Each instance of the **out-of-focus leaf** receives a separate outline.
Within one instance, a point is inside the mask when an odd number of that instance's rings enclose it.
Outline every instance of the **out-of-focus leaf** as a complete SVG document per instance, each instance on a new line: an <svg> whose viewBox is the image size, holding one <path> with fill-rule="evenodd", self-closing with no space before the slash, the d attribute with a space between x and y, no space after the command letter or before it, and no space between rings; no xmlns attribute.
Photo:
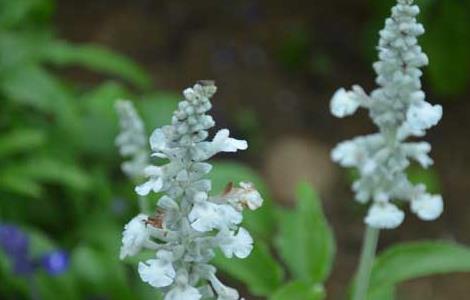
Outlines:
<svg viewBox="0 0 470 300"><path fill-rule="evenodd" d="M269 299L272 300L292 300L296 299L309 300L320 300L325 298L325 293L324 288L320 285L316 284L312 285L307 284L301 281L294 281L286 284L282 286L276 291L274 293Z"/></svg>
<svg viewBox="0 0 470 300"><path fill-rule="evenodd" d="M135 63L124 56L120 55L101 47L92 45L73 45L63 41L57 41L50 44L44 50L43 55L45 60L63 66L76 65L84 67L94 71L103 72L118 76L130 81L138 86L145 88L149 86L151 81L149 75Z"/></svg>
<svg viewBox="0 0 470 300"><path fill-rule="evenodd" d="M19 176L18 174L10 173L9 170L2 170L0 173L0 190L10 192L24 196L28 197L37 198L41 195L42 191L41 186L37 182L30 178L25 176Z"/></svg>
<svg viewBox="0 0 470 300"><path fill-rule="evenodd" d="M225 187L230 182L237 184L242 181L248 181L254 183L258 191L260 192L264 199L262 207L254 211L247 209L243 211L244 219L243 224L247 227L252 234L259 238L269 240L276 226L274 206L268 194L267 187L259 175L254 171L243 164L231 162L217 162L213 164L213 168L210 174L214 193L221 193Z"/></svg>
<svg viewBox="0 0 470 300"><path fill-rule="evenodd" d="M101 258L100 254L95 250L91 248L84 246L78 246L73 252L71 256L71 270L75 275L77 279L89 289L93 291L97 291L105 289L105 287L107 276L107 270L102 267Z"/></svg>
<svg viewBox="0 0 470 300"><path fill-rule="evenodd" d="M371 293L370 291L367 297L367 300L394 300L395 298L395 287L393 286L384 286L379 289L374 289Z"/></svg>
<svg viewBox="0 0 470 300"><path fill-rule="evenodd" d="M271 255L267 245L263 242L259 241L255 241L254 248L250 256L244 259L238 259L234 258L230 259L225 258L221 253L218 253L214 261L216 265L219 269L245 284L254 295L266 296L270 295L281 285L284 274L281 267Z"/></svg>
<svg viewBox="0 0 470 300"><path fill-rule="evenodd" d="M11 177L16 176L21 179L21 178L33 180L39 182L49 182L62 184L72 188L83 190L87 189L91 183L89 177L83 170L72 164L49 158L40 158L36 159L29 161L12 165L5 168L2 173Z"/></svg>
<svg viewBox="0 0 470 300"><path fill-rule="evenodd" d="M426 33L422 38L423 47L429 57L430 63L427 68L429 77L435 90L441 94L450 95L454 95L467 89L470 81L470 30L470 3L467 1L435 1L433 7L425 14L424 25L426 29Z"/></svg>
<svg viewBox="0 0 470 300"><path fill-rule="evenodd" d="M313 190L307 183L299 185L297 192L298 205L294 212L281 212L280 225L280 232L276 242L277 247L281 256L288 267L294 278L307 282L322 283L329 275L332 265L335 252L335 247L333 234L323 214L321 206L321 202Z"/></svg>
<svg viewBox="0 0 470 300"><path fill-rule="evenodd" d="M128 286L123 266L118 257L118 253L115 255L111 255L106 252L100 251L96 249L84 246L76 248L72 256L72 271L78 279L78 280L84 284L84 288L93 294L103 294L108 295L113 299L131 299L133 296L131 291Z"/></svg>
<svg viewBox="0 0 470 300"><path fill-rule="evenodd" d="M139 112L143 120L148 133L150 134L155 128L161 127L170 123L173 111L176 110L178 102L180 98L178 94L171 92L157 92L147 95L145 95L141 101L135 101L136 108Z"/></svg>
<svg viewBox="0 0 470 300"><path fill-rule="evenodd" d="M0 138L0 157L2 157L24 151L30 151L39 146L45 143L45 135L44 131L36 129L14 129L13 131L3 134Z"/></svg>
<svg viewBox="0 0 470 300"><path fill-rule="evenodd" d="M438 174L437 174L435 169L432 168L428 169L423 169L417 166L413 165L412 167L408 168L407 173L408 177L412 183L417 184L421 183L426 185L427 190L431 193L440 193L440 186Z"/></svg>
<svg viewBox="0 0 470 300"><path fill-rule="evenodd" d="M390 248L378 256L374 264L370 280L370 284L369 293L374 293L378 290L385 288L389 288L403 281L429 275L456 272L470 272L470 249L457 244L444 242L414 242L397 245Z"/></svg>
<svg viewBox="0 0 470 300"><path fill-rule="evenodd" d="M111 158L111 154L115 152L115 146L114 142L118 131L118 126L117 115L115 111L115 102L121 98L127 98L129 95L128 91L121 85L115 82L107 82L82 96L82 107L84 111L82 126L84 134L87 138L82 140L82 146L84 150L92 155L99 155L107 160Z"/></svg>
<svg viewBox="0 0 470 300"><path fill-rule="evenodd" d="M13 1L7 0L0 0L0 27L10 27L22 25L32 20L39 21L48 17L52 11L53 7L53 4L51 0L17 0Z"/></svg>
<svg viewBox="0 0 470 300"><path fill-rule="evenodd" d="M36 273L34 277L35 282L30 284L35 284L37 287L37 291L42 299L60 300L64 299L77 300L82 299L79 294L75 279L69 271L65 271L67 272L58 276L51 276L42 272Z"/></svg>

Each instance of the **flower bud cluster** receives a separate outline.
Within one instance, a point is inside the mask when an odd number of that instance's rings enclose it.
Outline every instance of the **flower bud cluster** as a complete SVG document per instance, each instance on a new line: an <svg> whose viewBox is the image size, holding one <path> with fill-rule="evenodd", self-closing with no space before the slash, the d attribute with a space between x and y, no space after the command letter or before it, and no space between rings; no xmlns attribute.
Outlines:
<svg viewBox="0 0 470 300"><path fill-rule="evenodd" d="M425 168L429 167L433 162L429 155L432 146L426 142L407 142L408 137L421 137L425 135L425 131L438 123L442 116L442 106L433 105L426 101L425 95L421 88L420 78L422 74L420 68L428 64L428 59L417 42L417 37L424 33L424 27L415 20L420 8L413 4L413 0L398 0L391 12L391 17L386 20L384 29L380 31L380 38L378 47L379 59L373 66L377 74L376 81L378 87L368 95L360 86L354 86L349 92L342 88L335 93L330 104L332 114L340 118L354 114L359 107L369 109L369 115L378 128L379 132L339 143L332 152L332 159L344 167L353 167L358 169L360 177L353 185L357 201L363 203L372 202L365 220L368 225L377 228L394 228L400 225L404 219L404 213L393 201L400 200L410 203L411 210L422 220L435 220L443 210L442 196L428 194L423 184L414 185L407 179L406 170L411 161L415 161Z"/></svg>
<svg viewBox="0 0 470 300"><path fill-rule="evenodd" d="M230 183L221 195L211 196L211 181L205 178L213 166L205 161L220 152L234 152L247 149L247 142L229 137L229 131L225 129L219 130L212 140L208 140L208 130L215 125L213 118L206 113L211 109L210 99L217 90L212 81L203 81L183 91L185 100L181 101L173 115L171 124L157 129L151 134L150 141L153 156L159 165L148 165L143 171L148 180L134 189L141 196L145 196L152 192L160 194L155 215L139 214L126 225L123 234L120 258L135 256L143 250L153 250L156 257L139 263L138 270L141 280L164 292L164 300L175 300L179 299L192 300L212 298L217 294L217 299L234 300L239 299L238 291L222 284L215 274L217 269L209 263L218 247L226 257L247 258L253 247L253 240L247 230L241 227L243 209L247 208L253 210L261 206L263 200L252 184L243 182L237 187Z"/></svg>

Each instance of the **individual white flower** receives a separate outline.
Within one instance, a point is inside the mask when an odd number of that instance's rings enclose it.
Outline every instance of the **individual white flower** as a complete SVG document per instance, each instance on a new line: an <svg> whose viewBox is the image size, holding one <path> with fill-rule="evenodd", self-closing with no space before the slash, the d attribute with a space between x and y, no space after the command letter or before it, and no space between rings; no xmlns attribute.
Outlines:
<svg viewBox="0 0 470 300"><path fill-rule="evenodd" d="M341 88L336 91L331 100L330 105L330 110L333 115L340 118L354 114L360 105L360 103L354 98L354 93L350 91L347 91L343 88Z"/></svg>
<svg viewBox="0 0 470 300"><path fill-rule="evenodd" d="M350 167L355 166L365 157L365 153L362 148L358 145L356 141L352 140L348 140L340 143L332 150L331 155L332 160L336 162L345 167Z"/></svg>
<svg viewBox="0 0 470 300"><path fill-rule="evenodd" d="M232 258L234 254L237 258L244 258L248 257L251 252L253 248L253 240L247 230L240 226L238 233L236 235L232 230L228 233L222 232L220 234L221 244L220 242L220 247L222 251L227 258Z"/></svg>
<svg viewBox="0 0 470 300"><path fill-rule="evenodd" d="M421 101L417 103L410 106L407 113L407 122L410 128L415 132L421 132L432 127L436 125L442 117L442 113L443 113L441 105L432 105L425 101Z"/></svg>
<svg viewBox="0 0 470 300"><path fill-rule="evenodd" d="M140 262L138 266L138 271L140 276L143 281L155 287L165 287L171 285L175 279L176 273L171 261L172 257L172 253L168 251L164 250L159 250L157 253L157 259L152 259L148 260L144 263Z"/></svg>
<svg viewBox="0 0 470 300"><path fill-rule="evenodd" d="M228 129L220 129L216 134L212 142L212 146L216 153L217 152L235 152L238 150L246 150L248 146L246 141L244 140L239 140L232 138L228 137L230 133Z"/></svg>
<svg viewBox="0 0 470 300"><path fill-rule="evenodd" d="M137 254L143 247L149 238L149 233L144 222L148 217L147 215L143 214L139 214L130 221L124 228L122 240L122 245L120 251L120 259L123 259L127 256L133 256Z"/></svg>
<svg viewBox="0 0 470 300"><path fill-rule="evenodd" d="M442 214L443 210L443 201L441 196L439 195L422 194L415 199L411 200L411 210L418 215L419 218L426 221L434 220L438 218Z"/></svg>
<svg viewBox="0 0 470 300"><path fill-rule="evenodd" d="M365 222L370 226L375 228L386 229L392 229L397 227L403 222L404 218L404 213L398 208L393 204L386 202L382 203L378 202L379 203L375 203L369 208L367 216L365 218Z"/></svg>
<svg viewBox="0 0 470 300"><path fill-rule="evenodd" d="M168 142L169 142L167 137L163 130L160 128L156 128L152 133L149 140L152 151L159 153L164 153L169 150Z"/></svg>
<svg viewBox="0 0 470 300"><path fill-rule="evenodd" d="M191 222L191 226L196 230L201 232L205 232L210 231L216 228L219 229L224 229L240 223L242 219L242 215L230 205L224 204L218 204L207 201L203 202L195 203L191 211L188 216L189 221Z"/></svg>
<svg viewBox="0 0 470 300"><path fill-rule="evenodd" d="M217 300L238 300L239 296L238 292L234 289L224 285L213 273L211 274L210 274L208 279L209 279L213 287L217 294L218 295Z"/></svg>
<svg viewBox="0 0 470 300"><path fill-rule="evenodd" d="M262 203L263 203L263 199L260 194L255 188L252 182L240 182L240 188L241 186L243 192L241 194L239 203L247 207L251 210L254 210L260 207L261 207Z"/></svg>
<svg viewBox="0 0 470 300"><path fill-rule="evenodd" d="M229 203L233 206L239 211L241 211L245 208L249 208L250 210L254 210L260 207L263 203L263 199L258 191L254 187L253 183L249 182L239 182L240 187L233 187L233 183L229 183L221 196L215 197L216 202Z"/></svg>
<svg viewBox="0 0 470 300"><path fill-rule="evenodd" d="M135 188L136 193L140 195L140 196L144 196L148 195L151 191L155 192L159 192L163 186L163 181L162 174L163 176L162 168L154 166L147 166L144 171L145 175L150 177L149 180Z"/></svg>

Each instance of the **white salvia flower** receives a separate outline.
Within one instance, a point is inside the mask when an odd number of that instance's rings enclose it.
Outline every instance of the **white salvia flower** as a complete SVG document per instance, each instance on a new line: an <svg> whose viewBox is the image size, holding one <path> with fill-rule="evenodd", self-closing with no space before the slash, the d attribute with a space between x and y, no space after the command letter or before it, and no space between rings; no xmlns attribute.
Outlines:
<svg viewBox="0 0 470 300"><path fill-rule="evenodd" d="M252 210L259 208L262 204L263 200L259 192L254 187L253 183L249 182L240 182L239 185L241 187L234 187L232 183L229 183L225 189L222 195L217 196L212 198L213 201L219 203L228 203L233 206L236 210L241 211L245 208Z"/></svg>
<svg viewBox="0 0 470 300"><path fill-rule="evenodd" d="M172 257L172 253L168 251L164 250L159 250L156 255L158 259L152 259L148 260L144 263L140 262L138 266L138 271L142 281L146 282L151 285L155 287L165 287L171 285L175 279L176 273L171 261Z"/></svg>
<svg viewBox="0 0 470 300"><path fill-rule="evenodd" d="M333 115L340 118L350 115L354 114L360 105L360 103L355 98L354 93L350 91L346 91L344 88L340 88L334 94L330 103L330 110Z"/></svg>
<svg viewBox="0 0 470 300"><path fill-rule="evenodd" d="M229 130L227 129L222 129L217 132L212 142L215 152L235 152L238 150L246 150L248 146L247 147L247 142L244 140L239 140L232 138L229 137Z"/></svg>
<svg viewBox="0 0 470 300"><path fill-rule="evenodd" d="M434 220L440 216L443 210L443 201L441 196L439 195L422 194L416 198L412 200L411 205L411 210L419 216L423 220L429 221Z"/></svg>
<svg viewBox="0 0 470 300"><path fill-rule="evenodd" d="M377 228L394 228L400 225L404 218L404 213L390 201L404 201L410 203L412 211L422 220L431 220L436 218L442 213L443 207L442 198L438 195L432 196L426 193L424 186L412 184L407 177L406 170L412 159L425 168L429 167L433 162L430 157L431 145L426 142L406 142L407 137L423 137L426 130L437 124L442 116L442 106L426 103L425 94L421 89L420 77L422 73L419 68L428 64L428 59L417 42L417 37L424 33L424 27L415 21L420 9L410 0L397 0L396 6L392 8L392 16L386 20L384 29L380 31L379 49L379 60L373 66L377 74L376 82L379 86L368 95L359 86L354 86L350 92L340 88L333 96L330 107L332 114L338 117L342 117L353 114L359 107L369 109L369 115L378 128L379 132L339 143L331 153L331 159L344 167L356 167L359 172L359 179L352 184L356 200L362 203L373 202L364 221L370 226Z"/></svg>
<svg viewBox="0 0 470 300"><path fill-rule="evenodd" d="M241 227L240 226L238 233L236 234L233 232L226 233L221 231L219 234L221 239L225 239L220 243L220 247L225 256L232 259L233 255L239 258L246 258L251 252L253 248L253 240L247 230Z"/></svg>
<svg viewBox="0 0 470 300"><path fill-rule="evenodd" d="M221 195L211 196L211 181L205 178L213 167L204 161L220 152L234 152L247 149L247 142L230 137L227 128L217 132L213 139L209 139L208 130L216 124L210 115L205 114L211 109L210 97L217 91L213 82L201 82L183 91L185 99L180 102L172 117L171 124L154 130L149 141L152 152L146 159L150 157L166 159L157 165L148 165L140 171L148 180L134 189L140 195L145 196L153 192L160 194L155 215L150 216L142 215L132 220L125 228L121 256L134 255L142 249L156 251L156 258L139 263L138 270L142 280L157 288L161 288L165 300L195 300L213 298L224 300L238 300L239 296L237 291L222 284L215 276L216 268L208 264L215 255L214 250L220 248L227 257L246 258L253 249L253 240L247 230L239 227L242 220L242 212L244 208L255 209L261 206L263 199L252 183L241 182L239 188L229 184L230 189Z"/></svg>
<svg viewBox="0 0 470 300"><path fill-rule="evenodd" d="M148 181L140 185L135 188L136 193L140 195L141 196L145 196L147 195L152 191L156 193L160 191L163 186L162 169L162 168L155 166L147 166L144 170L144 174L149 177Z"/></svg>
<svg viewBox="0 0 470 300"><path fill-rule="evenodd" d="M143 214L140 214L134 218L126 225L125 224L122 240L122 245L120 251L120 259L123 259L127 256L134 256L142 249L149 239L150 235L146 227L144 221L149 217Z"/></svg>
<svg viewBox="0 0 470 300"><path fill-rule="evenodd" d="M402 223L404 219L404 212L399 209L393 204L387 202L381 203L379 202L374 204L370 207L367 215L365 218L365 223L372 227L378 228L391 229L398 227Z"/></svg>
<svg viewBox="0 0 470 300"><path fill-rule="evenodd" d="M119 149L122 156L129 157L129 161L123 162L122 167L123 172L132 179L136 180L143 176L143 171L146 165L148 165L148 154L146 137L144 125L131 102L126 100L118 100L115 106L119 117L121 132L117 137L115 142Z"/></svg>
<svg viewBox="0 0 470 300"><path fill-rule="evenodd" d="M438 105L432 105L424 100L419 102L411 105L408 110L407 115L407 123L411 131L417 135L423 135L425 130L430 128L436 125L442 117L442 106Z"/></svg>

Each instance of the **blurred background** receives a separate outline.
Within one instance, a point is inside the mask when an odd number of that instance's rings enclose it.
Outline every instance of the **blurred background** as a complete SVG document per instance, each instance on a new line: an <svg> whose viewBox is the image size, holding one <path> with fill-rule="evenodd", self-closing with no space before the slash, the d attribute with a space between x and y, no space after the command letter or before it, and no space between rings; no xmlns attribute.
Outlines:
<svg viewBox="0 0 470 300"><path fill-rule="evenodd" d="M369 91L374 87L374 75L371 64L376 58L375 47L380 29L394 1L350 0L311 1L297 0L286 1L228 0L211 1L93 0L0 0L0 227L0 235L18 250L11 256L0 252L0 299L154 299L154 290L139 282L135 270L135 261L125 264L117 260L122 225L138 211L132 183L120 172L121 158L113 143L119 128L113 106L117 98L132 98L143 118L148 132L168 122L183 89L200 79L215 79L219 90L214 100L213 114L218 126L231 128L235 136L249 141L250 148L243 153L220 157L214 172L215 187L220 189L231 178L250 179L260 185L267 202L260 231L250 215L255 233L269 245L275 240L278 221L274 210L288 210L296 205L295 188L300 181L309 182L320 196L326 216L335 233L337 248L336 259L326 287L329 299L343 299L356 266L362 238L364 208L353 202L350 187L352 175L329 162L329 151L338 141L375 130L364 111L349 119L334 119L329 112L329 99L337 88L359 84ZM420 19L428 32L420 41L431 62L424 72L424 88L430 102L443 104L444 120L425 137L433 146L434 168L424 171L412 166L410 177L426 183L431 191L444 194L446 210L437 222L425 223L408 214L405 222L399 229L382 232L380 249L397 242L426 239L447 239L470 245L470 207L467 200L470 186L470 142L468 138L470 125L470 0L421 0L422 13ZM398 299L455 299L470 292L469 275L455 274L415 280L399 285ZM274 247L268 247L277 269L263 272L280 274L267 285L251 288L241 274L226 274L226 281L239 288L246 299L264 299L263 292L290 275L277 270L283 266Z"/></svg>

